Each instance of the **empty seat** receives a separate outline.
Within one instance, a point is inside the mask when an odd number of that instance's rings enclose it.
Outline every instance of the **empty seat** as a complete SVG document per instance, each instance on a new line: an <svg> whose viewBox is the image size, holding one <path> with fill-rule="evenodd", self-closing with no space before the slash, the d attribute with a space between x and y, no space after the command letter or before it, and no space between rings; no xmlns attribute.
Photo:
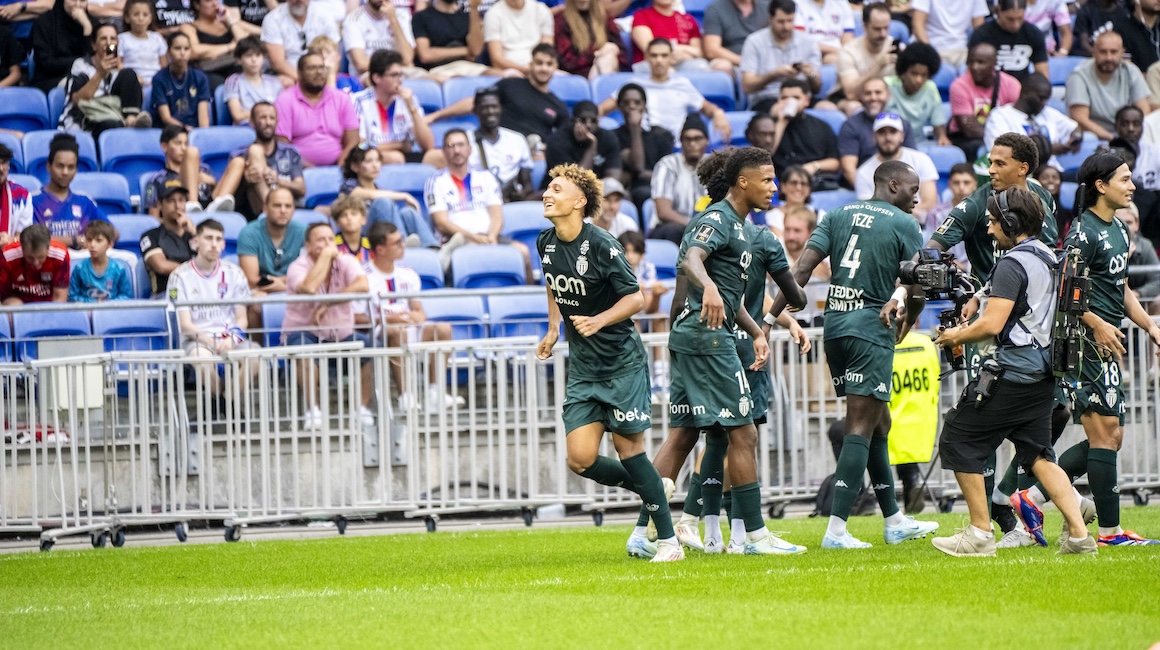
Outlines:
<svg viewBox="0 0 1160 650"><path fill-rule="evenodd" d="M1050 81L1052 86L1065 86L1067 79L1070 74L1077 66L1085 61L1090 60L1085 57L1071 56L1065 57L1049 57L1048 63Z"/></svg>
<svg viewBox="0 0 1160 650"><path fill-rule="evenodd" d="M483 299L478 296L455 297L425 296L422 301L425 313L429 321L452 323L452 338L460 340L486 338L487 333L486 329Z"/></svg>
<svg viewBox="0 0 1160 650"><path fill-rule="evenodd" d="M239 148L248 146L254 142L255 134L252 128L239 126L214 126L210 127L192 129L189 138L189 144L198 148L202 162L210 167L215 178L220 178L224 172L233 152Z"/></svg>
<svg viewBox="0 0 1160 650"><path fill-rule="evenodd" d="M262 324L262 328L265 334L265 343L267 347L274 347L281 344L281 336L282 324L285 315L286 305L284 302L266 302L261 305Z"/></svg>
<svg viewBox="0 0 1160 650"><path fill-rule="evenodd" d="M119 234L118 241L113 245L116 249L140 253L140 239L143 234L159 226L159 221L155 218L147 215L125 214L110 214L107 218L117 230Z"/></svg>
<svg viewBox="0 0 1160 650"><path fill-rule="evenodd" d="M966 156L960 148L955 146L941 146L937 145L932 142L919 142L917 149L927 154L932 160L940 176L944 177L949 175L951 167L957 164L967 162Z"/></svg>
<svg viewBox="0 0 1160 650"><path fill-rule="evenodd" d="M24 173L26 169L23 148L20 140L10 133L0 132L0 143L8 147L12 152L12 157L9 170L10 173ZM30 134L25 134L26 137Z"/></svg>
<svg viewBox="0 0 1160 650"><path fill-rule="evenodd" d="M47 96L48 106L49 106L50 124L48 128L52 129L58 126L63 113L66 102L64 87L58 86L50 90Z"/></svg>
<svg viewBox="0 0 1160 650"><path fill-rule="evenodd" d="M24 166L27 173L38 178L42 184L48 182L47 161L50 143L53 137L61 131L55 130L44 130L25 133L22 141ZM76 137L79 149L79 155L77 165L77 172L95 172L99 170L95 143L89 133L81 131L69 132Z"/></svg>
<svg viewBox="0 0 1160 650"><path fill-rule="evenodd" d="M1094 134L1088 132L1084 134L1082 143L1078 152L1058 155L1057 159L1064 172L1077 172L1084 160L1095 153L1100 144L1100 142Z"/></svg>
<svg viewBox="0 0 1160 650"><path fill-rule="evenodd" d="M676 275L676 265L679 252L679 247L671 241L660 239L647 239L645 243L645 259L654 264L656 268L658 280L674 279Z"/></svg>
<svg viewBox="0 0 1160 650"><path fill-rule="evenodd" d="M642 205L641 216L642 232L645 233L652 229L652 222L655 216L656 209L655 206L655 202L652 198L648 198Z"/></svg>
<svg viewBox="0 0 1160 650"><path fill-rule="evenodd" d="M714 148L723 145L743 146L747 144L745 130L755 114L753 111L730 111L725 113L732 130L732 139L728 142L723 141L722 135L713 124L709 125L710 146Z"/></svg>
<svg viewBox="0 0 1160 650"><path fill-rule="evenodd" d="M515 248L505 245L466 245L455 249L451 255L451 271L454 287L464 289L521 286L526 284L526 272L523 257Z"/></svg>
<svg viewBox="0 0 1160 650"><path fill-rule="evenodd" d="M576 75L566 74L557 74L549 81L549 91L566 103L570 110L580 101L591 100L591 88L587 79Z"/></svg>
<svg viewBox="0 0 1160 650"><path fill-rule="evenodd" d="M857 200L855 192L851 190L839 189L829 191L815 192L811 194L810 206L817 210L825 211L827 212L844 206Z"/></svg>
<svg viewBox="0 0 1160 650"><path fill-rule="evenodd" d="M160 147L160 129L117 128L105 131L100 135L98 143L100 152L102 171L120 173L129 181L130 194L140 195L139 179L144 172L163 170L165 159Z"/></svg>
<svg viewBox="0 0 1160 650"><path fill-rule="evenodd" d="M128 181L120 174L101 172L89 172L87 173L78 173L71 184L71 188L75 193L89 197L104 215L127 213L133 212Z"/></svg>
<svg viewBox="0 0 1160 650"><path fill-rule="evenodd" d="M51 120L47 98L44 92L36 88L23 87L0 88L0 127L16 131L25 132L51 128L55 126Z"/></svg>
<svg viewBox="0 0 1160 650"><path fill-rule="evenodd" d="M225 83L215 88L212 108L213 114L212 116L214 124L224 126L232 126L234 123L225 98ZM145 100L148 101L148 96Z"/></svg>
<svg viewBox="0 0 1160 650"><path fill-rule="evenodd" d="M37 359L37 346L36 339L55 337L78 336L90 336L92 332L88 311L73 309L74 310L30 311L17 311L12 314L13 334L17 361L28 361Z"/></svg>
<svg viewBox="0 0 1160 650"><path fill-rule="evenodd" d="M292 220L302 224L305 228L314 223L331 223L328 216L314 210L295 209Z"/></svg>
<svg viewBox="0 0 1160 650"><path fill-rule="evenodd" d="M732 76L723 72L712 70L703 70L677 73L689 79L697 90L710 102L727 111L733 111L736 107L736 93Z"/></svg>
<svg viewBox="0 0 1160 650"><path fill-rule="evenodd" d="M820 69L821 83L820 97L827 97L837 84L836 65L828 64L830 65L822 65Z"/></svg>
<svg viewBox="0 0 1160 650"><path fill-rule="evenodd" d="M406 163L386 166L385 165L377 180L378 186L383 189L409 193L417 199L421 206L425 205L424 194L426 182L438 171L432 166L420 163ZM441 146L442 141L437 139L437 146Z"/></svg>
<svg viewBox="0 0 1160 650"><path fill-rule="evenodd" d="M956 67L944 61L937 73L933 75L932 79L939 91L941 97L944 102L948 100L950 87L955 79L959 76L960 72Z"/></svg>
<svg viewBox="0 0 1160 650"><path fill-rule="evenodd" d="M684 0L684 10L700 24L702 23L706 9L711 4L711 0Z"/></svg>
<svg viewBox="0 0 1160 650"><path fill-rule="evenodd" d="M806 113L811 115L827 123L831 128L836 136L847 117L842 111L830 109L806 109Z"/></svg>
<svg viewBox="0 0 1160 650"><path fill-rule="evenodd" d="M304 207L312 209L321 205L329 206L337 198L339 188L343 180L342 170L337 166L310 167L303 170L303 175L305 186Z"/></svg>
<svg viewBox="0 0 1160 650"><path fill-rule="evenodd" d="M41 181L34 176L23 174L18 174L12 173L8 175L8 180L27 189L30 195L39 193L42 189L43 185Z"/></svg>
<svg viewBox="0 0 1160 650"><path fill-rule="evenodd" d="M1074 209L1076 194L1078 188L1078 184L1074 182L1062 182L1060 186L1060 206L1070 211Z"/></svg>
<svg viewBox="0 0 1160 650"><path fill-rule="evenodd" d="M490 333L492 337L534 336L541 339L548 331L548 309L546 296L540 291L534 294L520 295L496 295L488 298L488 311L490 322Z"/></svg>
<svg viewBox="0 0 1160 650"><path fill-rule="evenodd" d="M414 97L419 103L425 113L430 113L438 110L444 107L443 88L439 83L429 79L408 79L404 81L404 85L412 90Z"/></svg>
<svg viewBox="0 0 1160 650"><path fill-rule="evenodd" d="M420 276L422 289L427 290L440 289L444 287L444 274L437 251L424 248L409 248L404 251L404 256L400 263L414 270Z"/></svg>
<svg viewBox="0 0 1160 650"><path fill-rule="evenodd" d="M540 260L536 248L536 239L542 231L551 227L551 222L543 217L543 203L534 201L524 201L504 204L503 208L504 222L502 233L512 239L525 245L528 249L532 259L533 269L541 268Z"/></svg>
<svg viewBox="0 0 1160 650"><path fill-rule="evenodd" d="M106 351L139 351L162 350L169 348L170 335L166 312L164 307L151 308L93 309L92 318L93 335L104 337L104 347Z"/></svg>
<svg viewBox="0 0 1160 650"><path fill-rule="evenodd" d="M469 97L473 97L477 89L493 86L499 82L499 77L489 76L482 76L478 77L456 77L449 79L443 83L442 88L443 101L445 106L449 106L462 99Z"/></svg>

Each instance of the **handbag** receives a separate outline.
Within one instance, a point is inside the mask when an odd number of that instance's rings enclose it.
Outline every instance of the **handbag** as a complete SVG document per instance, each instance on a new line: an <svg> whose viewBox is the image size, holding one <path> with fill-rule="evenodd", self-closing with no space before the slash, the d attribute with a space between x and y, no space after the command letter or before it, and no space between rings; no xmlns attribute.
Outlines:
<svg viewBox="0 0 1160 650"><path fill-rule="evenodd" d="M120 97L116 95L106 95L99 97L80 101L76 104L83 116L85 125L111 121L123 122L122 105Z"/></svg>

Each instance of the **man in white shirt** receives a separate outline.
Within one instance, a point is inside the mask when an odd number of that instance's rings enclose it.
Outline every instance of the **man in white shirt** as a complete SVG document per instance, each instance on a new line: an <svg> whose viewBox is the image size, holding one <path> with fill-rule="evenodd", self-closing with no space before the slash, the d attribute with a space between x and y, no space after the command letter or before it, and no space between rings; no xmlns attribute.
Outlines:
<svg viewBox="0 0 1160 650"><path fill-rule="evenodd" d="M351 99L354 104L360 125L360 138L364 144L378 149L384 165L418 162L443 167L443 154L434 147L434 138L419 102L414 98L412 90L403 85L404 72L402 54L392 50L379 50L371 56L368 68L370 87L352 95ZM416 144L421 151L413 150Z"/></svg>
<svg viewBox="0 0 1160 650"><path fill-rule="evenodd" d="M299 58L305 53L310 42L318 36L328 36L336 43L341 40L337 23L331 20L329 14L314 7L310 0L289 0L270 12L262 22L261 41L266 44L268 57L272 71L277 74L282 81L284 87L296 83L298 79L297 63Z"/></svg>
<svg viewBox="0 0 1160 650"><path fill-rule="evenodd" d="M1051 96L1052 88L1048 79L1038 72L1028 76L1022 84L1019 99L1013 104L993 109L989 114L984 130L984 151L990 151L995 139L1004 133L1012 132L1027 136L1041 135L1047 138L1052 146L1052 156L1046 163L1061 170L1060 164L1055 156L1059 154L1077 152L1082 143L1082 131L1077 122L1069 118L1046 103Z"/></svg>
<svg viewBox="0 0 1160 650"><path fill-rule="evenodd" d="M499 180L504 200L509 201L538 200L539 195L531 180L533 163L527 138L516 131L500 126L503 115L503 106L498 90L494 88L485 88L477 91L474 97L473 111L479 122L479 129L467 133L472 147L469 163L472 168L491 171Z"/></svg>
<svg viewBox="0 0 1160 650"><path fill-rule="evenodd" d="M919 190L919 200L913 211L913 216L921 222L938 203L937 182L939 175L933 162L927 154L902 145L904 138L904 128L902 118L894 113L881 113L874 122L874 137L878 153L865 161L856 169L855 190L858 200L863 201L870 199L874 193L873 173L883 162L899 160L908 164L915 170L920 181Z"/></svg>
<svg viewBox="0 0 1160 650"><path fill-rule="evenodd" d="M916 39L932 46L940 52L943 62L958 66L964 63L967 55L967 37L969 29L981 26L990 14L986 0L966 0L966 2L953 2L945 0L912 0L912 30Z"/></svg>
<svg viewBox="0 0 1160 650"><path fill-rule="evenodd" d="M485 46L490 56L492 67L503 70L505 76L528 76L532 56L532 49L539 43L553 44L554 38L554 25L551 10L544 4L535 0L505 0L498 2L484 15L483 24Z"/></svg>
<svg viewBox="0 0 1160 650"><path fill-rule="evenodd" d="M409 68L413 65L414 41L411 25L411 13L398 8L389 0L367 0L364 4L346 16L342 24L343 45L356 76L367 72L371 56L379 50L394 50L401 55L404 67Z"/></svg>
<svg viewBox="0 0 1160 650"><path fill-rule="evenodd" d="M815 39L820 47L824 64L836 64L840 48L854 38L855 28L854 16L847 0L798 0L795 21L796 29Z"/></svg>
<svg viewBox="0 0 1160 650"><path fill-rule="evenodd" d="M846 100L856 102L863 86L869 80L875 78L881 79L894 74L894 67L897 56L889 30L892 19L892 15L888 6L883 2L867 3L863 9L864 34L844 45L838 55L836 72L838 83Z"/></svg>

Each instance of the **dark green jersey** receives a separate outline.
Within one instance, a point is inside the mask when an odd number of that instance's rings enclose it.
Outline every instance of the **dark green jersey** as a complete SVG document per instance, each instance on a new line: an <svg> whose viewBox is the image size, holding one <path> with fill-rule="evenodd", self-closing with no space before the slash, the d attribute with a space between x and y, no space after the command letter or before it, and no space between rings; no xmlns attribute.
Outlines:
<svg viewBox="0 0 1160 650"><path fill-rule="evenodd" d="M993 239L987 232L989 221L987 213L987 201L992 191L991 183L986 183L952 209L930 238L943 246L944 250L949 250L960 242L964 243L972 275L977 280L976 284L981 287L990 276L999 254L995 249ZM1055 202L1050 193L1034 180L1028 178L1028 187L1039 196L1045 212L1045 220L1039 237L1049 248L1055 248L1059 230L1055 220Z"/></svg>
<svg viewBox="0 0 1160 650"><path fill-rule="evenodd" d="M914 217L885 202L872 200L850 204L828 213L805 245L830 258L832 271L824 319L824 333L827 340L843 337L853 337L894 349L894 333L879 322L879 311L895 290L899 264L914 257L922 246L921 233Z"/></svg>
<svg viewBox="0 0 1160 650"><path fill-rule="evenodd" d="M602 228L585 223L577 238L570 242L560 240L554 228L545 229L537 238L537 252L541 257L545 281L562 315L570 354L569 375L587 381L618 377L637 370L646 363L645 351L637 330L630 319L607 326L592 336L585 338L577 333L569 316L594 316L609 309L623 297L638 292L640 287L618 241Z"/></svg>
<svg viewBox="0 0 1160 650"><path fill-rule="evenodd" d="M750 261L749 242L741 219L726 199L711 205L702 213L693 218L685 231L678 257L678 269L691 248L703 248L707 253L704 264L708 276L717 287L725 306L725 324L719 330L710 330L700 319L703 291L692 282L688 283L685 306L675 321L669 339L669 348L678 352L697 355L716 354L736 354L734 320L737 310L741 307Z"/></svg>
<svg viewBox="0 0 1160 650"><path fill-rule="evenodd" d="M761 323L764 316L763 312L767 275L772 276L790 268L783 247L770 230L755 225L747 221L744 227L744 233L750 244L751 257L744 294L744 307L755 322ZM754 357L752 341L746 332L738 328L737 335L738 354L746 368L753 363Z"/></svg>
<svg viewBox="0 0 1160 650"><path fill-rule="evenodd" d="M1089 210L1078 216L1066 240L1066 246L1078 248L1088 268L1090 281L1089 300L1089 309L1106 322L1118 328L1125 315L1124 301L1129 252L1129 241L1124 224L1117 217L1110 223L1104 221Z"/></svg>

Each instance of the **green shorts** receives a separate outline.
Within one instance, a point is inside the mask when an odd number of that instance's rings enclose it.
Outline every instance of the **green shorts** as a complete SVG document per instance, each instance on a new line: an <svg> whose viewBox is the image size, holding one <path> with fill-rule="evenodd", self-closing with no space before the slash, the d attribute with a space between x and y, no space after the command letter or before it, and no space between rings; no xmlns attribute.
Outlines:
<svg viewBox="0 0 1160 650"><path fill-rule="evenodd" d="M752 403L746 375L737 354L695 355L670 351L670 420L672 426L686 428L707 428L715 424L725 427L737 427L752 423Z"/></svg>
<svg viewBox="0 0 1160 650"><path fill-rule="evenodd" d="M850 394L872 397L885 402L890 401L893 378L893 348L886 348L855 337L840 337L824 340L824 347L828 366L836 393L840 397Z"/></svg>
<svg viewBox="0 0 1160 650"><path fill-rule="evenodd" d="M1102 416L1118 416L1120 424L1124 425L1124 410L1120 363L1114 359L1104 360L1089 346L1084 346L1084 350L1079 377L1071 377L1070 398L1074 423L1080 423L1083 414L1090 411Z"/></svg>
<svg viewBox="0 0 1160 650"><path fill-rule="evenodd" d="M598 422L603 424L606 430L627 435L640 433L651 428L651 387L647 365L643 365L634 372L605 380L589 381L569 378L566 388L562 416L566 432L571 432L586 425Z"/></svg>
<svg viewBox="0 0 1160 650"><path fill-rule="evenodd" d="M768 366L758 371L745 370L746 377L749 384L752 406L750 414L755 423L764 423L767 413L770 399L772 384Z"/></svg>

